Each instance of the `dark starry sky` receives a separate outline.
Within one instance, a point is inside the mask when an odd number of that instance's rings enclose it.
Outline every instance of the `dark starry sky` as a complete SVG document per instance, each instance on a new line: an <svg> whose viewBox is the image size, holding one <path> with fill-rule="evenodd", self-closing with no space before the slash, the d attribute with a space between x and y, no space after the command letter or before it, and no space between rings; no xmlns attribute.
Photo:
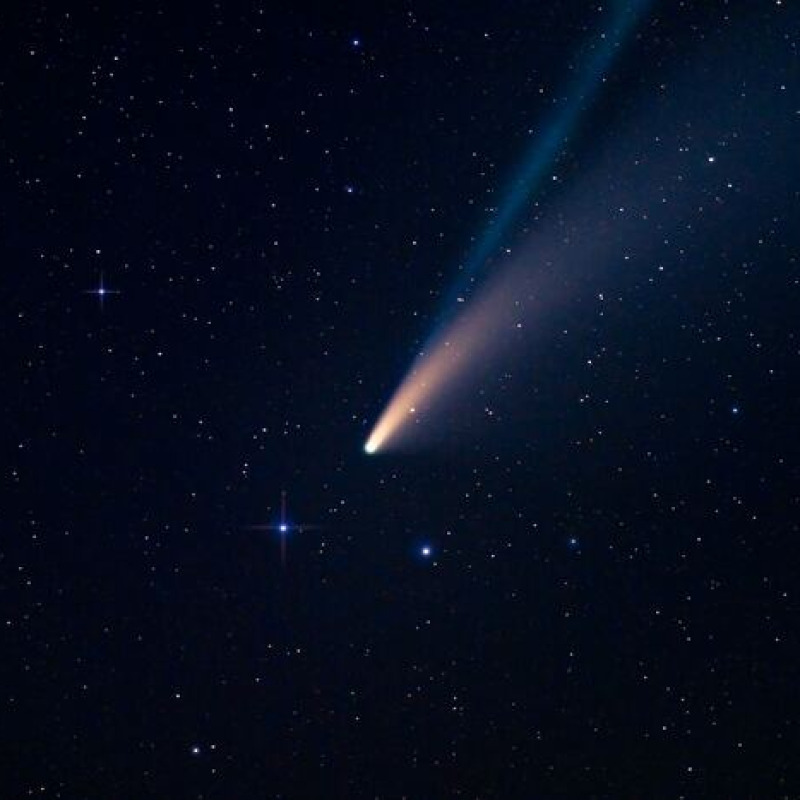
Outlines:
<svg viewBox="0 0 800 800"><path fill-rule="evenodd" d="M560 299L529 329L530 347L515 362L484 366L483 382L435 422L442 434L427 447L366 457L362 448L369 429L438 319L468 251L493 216L527 149L561 107L618 3L209 4L140 9L133 4L5 5L0 13L0 252L2 259L2 454L0 492L0 795L4 798L410 798L758 799L800 797L798 665L798 402L800 14L794 0L655 2L622 51L505 243L523 246L538 234L583 257L573 271L549 266ZM247 527L275 521L284 487L292 522L323 526L290 534L285 569L275 534Z"/></svg>

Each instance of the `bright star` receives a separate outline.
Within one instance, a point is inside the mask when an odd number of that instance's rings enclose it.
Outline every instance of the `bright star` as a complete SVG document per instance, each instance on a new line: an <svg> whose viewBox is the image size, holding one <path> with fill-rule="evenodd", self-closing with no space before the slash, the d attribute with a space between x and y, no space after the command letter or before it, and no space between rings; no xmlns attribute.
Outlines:
<svg viewBox="0 0 800 800"><path fill-rule="evenodd" d="M286 566L286 553L288 534L301 534L307 531L320 529L322 526L315 524L297 523L291 522L287 514L287 492L282 490L280 500L280 517L274 522L270 524L263 524L246 526L253 530L271 531L279 533L281 560L282 565Z"/></svg>
<svg viewBox="0 0 800 800"><path fill-rule="evenodd" d="M426 545L421 548L421 555L426 558L430 557L432 553L432 549L430 546Z"/></svg>
<svg viewBox="0 0 800 800"><path fill-rule="evenodd" d="M98 299L102 310L104 306L104 301L107 296L120 294L119 290L114 290L110 289L105 286L103 274L101 272L98 285L95 289L85 290L84 294L90 294L95 295Z"/></svg>

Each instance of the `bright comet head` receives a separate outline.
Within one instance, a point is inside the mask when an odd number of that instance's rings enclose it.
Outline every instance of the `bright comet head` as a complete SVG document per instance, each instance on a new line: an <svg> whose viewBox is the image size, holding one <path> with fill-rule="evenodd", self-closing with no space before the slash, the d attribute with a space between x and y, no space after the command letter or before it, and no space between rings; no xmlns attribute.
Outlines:
<svg viewBox="0 0 800 800"><path fill-rule="evenodd" d="M399 425L398 413L397 414L396 405L387 408L370 434L363 448L367 454L374 454L385 442L387 438Z"/></svg>
<svg viewBox="0 0 800 800"><path fill-rule="evenodd" d="M408 443L409 434L429 426L442 399L457 397L459 389L472 377L478 375L494 354L510 340L517 340L517 329L508 321L519 317L522 302L519 298L526 289L525 271L519 269L507 269L500 277L490 280L472 304L433 337L424 351L420 352L409 371L383 411L368 438L364 448L368 454L397 448L399 444Z"/></svg>

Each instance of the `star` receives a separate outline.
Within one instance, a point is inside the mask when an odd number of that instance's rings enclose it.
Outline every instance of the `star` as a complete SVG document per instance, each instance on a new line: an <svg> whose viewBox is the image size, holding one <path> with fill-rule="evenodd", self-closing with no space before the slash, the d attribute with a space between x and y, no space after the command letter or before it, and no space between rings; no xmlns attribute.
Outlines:
<svg viewBox="0 0 800 800"><path fill-rule="evenodd" d="M101 273L97 287L95 289L85 290L84 294L89 294L94 295L98 298L101 310L104 308L104 304L105 298L111 295L117 295L121 293L119 291L107 288L104 282L103 274Z"/></svg>
<svg viewBox="0 0 800 800"><path fill-rule="evenodd" d="M280 535L281 564L286 567L286 557L287 541L288 535L298 533L315 530L319 530L322 526L316 524L294 523L287 515L287 491L282 489L280 497L280 517L274 524L260 524L247 526L250 530L277 531Z"/></svg>

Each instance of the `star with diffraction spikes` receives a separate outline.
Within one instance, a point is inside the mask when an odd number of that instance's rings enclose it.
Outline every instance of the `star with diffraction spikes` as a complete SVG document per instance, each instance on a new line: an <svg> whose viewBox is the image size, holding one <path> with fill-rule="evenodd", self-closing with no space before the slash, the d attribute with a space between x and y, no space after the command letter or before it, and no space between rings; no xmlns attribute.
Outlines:
<svg viewBox="0 0 800 800"><path fill-rule="evenodd" d="M103 310L106 297L113 295L117 295L121 294L118 290L110 289L105 285L103 274L101 272L98 284L96 288L84 291L84 293L96 296L99 302L101 310Z"/></svg>

